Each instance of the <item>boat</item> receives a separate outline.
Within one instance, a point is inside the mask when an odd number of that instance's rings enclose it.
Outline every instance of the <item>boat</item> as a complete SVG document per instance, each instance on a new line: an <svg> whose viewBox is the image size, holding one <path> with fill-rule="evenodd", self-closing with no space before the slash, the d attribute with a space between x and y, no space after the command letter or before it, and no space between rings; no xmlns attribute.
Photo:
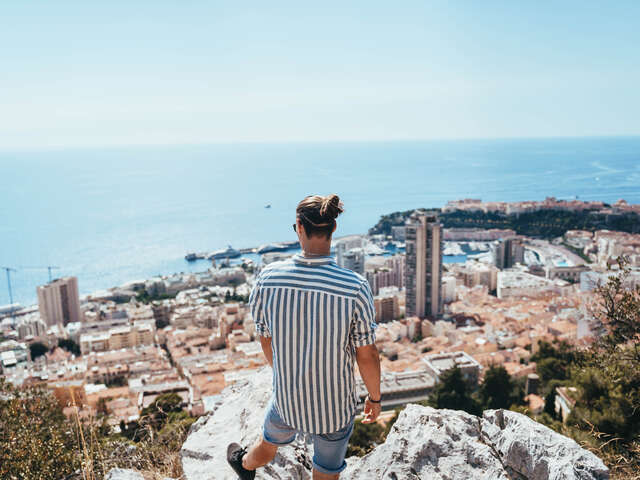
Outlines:
<svg viewBox="0 0 640 480"><path fill-rule="evenodd" d="M234 249L229 244L228 248L222 250L218 250L211 253L207 258L210 259L237 258L242 254L239 251Z"/></svg>
<svg viewBox="0 0 640 480"><path fill-rule="evenodd" d="M265 204L265 208L271 208L271 204L267 204L266 206Z"/></svg>
<svg viewBox="0 0 640 480"><path fill-rule="evenodd" d="M285 246L290 249L295 249L300 248L300 244L299 241L286 241L284 242L280 242L281 245Z"/></svg>
<svg viewBox="0 0 640 480"><path fill-rule="evenodd" d="M257 248L256 253L261 254L271 252L284 251L289 249L290 247L289 246L278 243L275 243L271 244L266 244L261 246Z"/></svg>
<svg viewBox="0 0 640 480"><path fill-rule="evenodd" d="M190 252L185 255L185 260L189 261L190 262L197 260L198 257L197 257L196 253Z"/></svg>

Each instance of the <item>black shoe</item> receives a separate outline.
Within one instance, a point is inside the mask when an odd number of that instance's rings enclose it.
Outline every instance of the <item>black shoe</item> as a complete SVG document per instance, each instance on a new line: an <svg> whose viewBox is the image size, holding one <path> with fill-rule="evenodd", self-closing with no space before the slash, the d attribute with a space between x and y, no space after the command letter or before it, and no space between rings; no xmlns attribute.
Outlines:
<svg viewBox="0 0 640 480"><path fill-rule="evenodd" d="M236 443L232 443L228 445L227 456L227 460L230 465L238 475L241 480L253 480L256 474L255 470L249 470L245 469L242 465L242 458L246 455L247 451L246 447L242 447Z"/></svg>

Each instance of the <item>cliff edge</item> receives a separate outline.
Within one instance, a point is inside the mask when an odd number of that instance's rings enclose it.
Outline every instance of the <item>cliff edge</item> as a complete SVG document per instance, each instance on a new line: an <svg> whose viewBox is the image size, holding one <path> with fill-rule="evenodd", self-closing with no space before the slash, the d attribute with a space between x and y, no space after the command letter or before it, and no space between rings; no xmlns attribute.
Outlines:
<svg viewBox="0 0 640 480"><path fill-rule="evenodd" d="M608 469L598 457L578 445L575 441L559 434L524 415L506 410L486 410L481 418L460 411L437 409L410 404L399 416L385 442L363 457L347 458L348 467L340 478L370 480L374 479L395 480L415 479L444 480L462 479L509 480L603 480L610 478ZM271 369L263 368L247 381L227 388L215 410L194 423L181 452L185 480L235 480L236 476L226 462L226 447L233 441L246 445L251 444L260 436L264 412L271 393ZM311 480L312 446L309 439L299 434L292 445L280 448L274 462L258 470L257 479L282 480Z"/></svg>

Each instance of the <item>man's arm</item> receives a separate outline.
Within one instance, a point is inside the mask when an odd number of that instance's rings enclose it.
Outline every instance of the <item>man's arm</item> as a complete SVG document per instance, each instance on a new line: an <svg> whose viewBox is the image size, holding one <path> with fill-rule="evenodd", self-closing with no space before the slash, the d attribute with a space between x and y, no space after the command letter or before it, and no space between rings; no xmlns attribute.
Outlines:
<svg viewBox="0 0 640 480"><path fill-rule="evenodd" d="M273 367L273 362L272 341L271 337L259 336L263 352L269 364L269 365Z"/></svg>
<svg viewBox="0 0 640 480"><path fill-rule="evenodd" d="M371 423L375 421L381 412L381 404L369 401L369 398L376 401L381 399L380 385L381 377L380 361L378 350L375 344L371 344L356 348L356 361L358 365L359 371L370 397L366 399L364 409L364 418L362 423Z"/></svg>

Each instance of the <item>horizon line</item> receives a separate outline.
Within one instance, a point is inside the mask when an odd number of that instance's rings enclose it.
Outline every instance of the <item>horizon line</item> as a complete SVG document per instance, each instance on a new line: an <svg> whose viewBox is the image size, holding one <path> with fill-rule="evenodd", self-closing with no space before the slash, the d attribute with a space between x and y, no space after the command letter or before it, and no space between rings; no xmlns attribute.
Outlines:
<svg viewBox="0 0 640 480"><path fill-rule="evenodd" d="M50 152L68 150L82 150L111 149L115 150L132 148L183 147L191 147L261 145L322 144L329 144L386 143L414 143L423 142L428 143L453 142L496 141L555 140L590 139L629 139L640 138L640 133L635 134L603 134L581 135L556 135L548 136L534 135L530 136L460 137L416 138L345 139L299 140L294 139L288 140L269 140L265 139L245 140L230 140L159 143L136 143L81 145L51 145L31 147L27 146L4 147L0 146L0 153Z"/></svg>

